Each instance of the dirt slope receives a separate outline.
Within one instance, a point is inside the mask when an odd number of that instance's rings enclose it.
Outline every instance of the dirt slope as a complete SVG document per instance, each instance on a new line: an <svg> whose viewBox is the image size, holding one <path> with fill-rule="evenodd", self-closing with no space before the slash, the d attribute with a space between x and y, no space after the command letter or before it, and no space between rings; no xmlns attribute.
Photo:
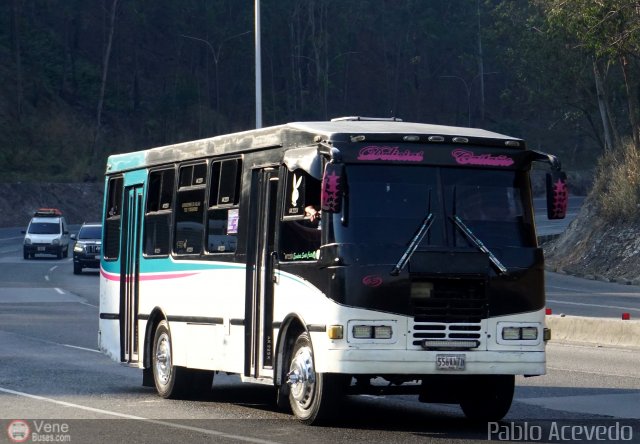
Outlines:
<svg viewBox="0 0 640 444"><path fill-rule="evenodd" d="M31 184L23 183L0 183L0 227L26 227L35 210L42 207L53 207L61 210L70 224L80 224L85 221L100 221L103 191L102 184L92 183L35 183Z"/></svg>
<svg viewBox="0 0 640 444"><path fill-rule="evenodd" d="M545 246L545 256L548 269L565 272L574 275L640 285L640 226L636 223L607 223L598 217L597 210L591 198L587 198L579 214L560 237Z"/></svg>

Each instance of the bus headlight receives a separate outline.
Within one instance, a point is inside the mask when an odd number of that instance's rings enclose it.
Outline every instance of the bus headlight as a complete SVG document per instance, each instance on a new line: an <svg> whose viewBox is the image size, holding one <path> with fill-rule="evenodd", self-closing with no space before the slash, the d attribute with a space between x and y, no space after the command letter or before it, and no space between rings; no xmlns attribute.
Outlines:
<svg viewBox="0 0 640 444"><path fill-rule="evenodd" d="M354 339L391 339L392 335L392 330L391 326L383 325L374 326L370 325L354 325L352 331Z"/></svg>
<svg viewBox="0 0 640 444"><path fill-rule="evenodd" d="M351 321L349 324L349 339L356 340L364 340L375 341L380 340L386 342L393 342L393 321Z"/></svg>
<svg viewBox="0 0 640 444"><path fill-rule="evenodd" d="M527 324L505 323L498 323L498 329L499 333L498 338L498 342L504 344L514 344L518 343L527 344L538 344L540 340L539 330L540 332L540 324Z"/></svg>
<svg viewBox="0 0 640 444"><path fill-rule="evenodd" d="M535 327L522 327L521 330L521 339L524 340L537 340L538 336L538 329Z"/></svg>
<svg viewBox="0 0 640 444"><path fill-rule="evenodd" d="M368 325L354 325L352 331L353 337L357 339L369 339L373 337L373 327Z"/></svg>
<svg viewBox="0 0 640 444"><path fill-rule="evenodd" d="M502 339L507 340L519 340L520 338L520 328L518 327L507 327L502 330Z"/></svg>
<svg viewBox="0 0 640 444"><path fill-rule="evenodd" d="M380 326L374 326L374 336L372 336L376 339L391 339L392 335L392 330L391 326L387 326L384 325Z"/></svg>

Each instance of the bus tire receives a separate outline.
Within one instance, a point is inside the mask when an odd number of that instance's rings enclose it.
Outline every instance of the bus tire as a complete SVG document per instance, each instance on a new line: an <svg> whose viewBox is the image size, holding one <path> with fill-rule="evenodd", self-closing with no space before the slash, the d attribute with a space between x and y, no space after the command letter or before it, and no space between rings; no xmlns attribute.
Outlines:
<svg viewBox="0 0 640 444"><path fill-rule="evenodd" d="M515 375L485 375L474 378L473 391L469 390L460 402L460 405L466 417L471 420L476 421L500 421L508 412L512 403L514 391L515 379Z"/></svg>
<svg viewBox="0 0 640 444"><path fill-rule="evenodd" d="M286 377L286 382L289 386L289 401L293 414L302 422L309 425L318 425L328 422L334 418L340 401L344 394L344 388L342 384L346 379L341 375L316 373L311 342L308 333L304 332L296 339L289 361L289 371Z"/></svg>
<svg viewBox="0 0 640 444"><path fill-rule="evenodd" d="M187 369L183 367L178 367L173 365L173 357L171 337L167 321L163 319L158 325L155 330L152 354L152 359L153 377L156 390L159 396L169 399L180 399L188 396L191 380L190 375Z"/></svg>

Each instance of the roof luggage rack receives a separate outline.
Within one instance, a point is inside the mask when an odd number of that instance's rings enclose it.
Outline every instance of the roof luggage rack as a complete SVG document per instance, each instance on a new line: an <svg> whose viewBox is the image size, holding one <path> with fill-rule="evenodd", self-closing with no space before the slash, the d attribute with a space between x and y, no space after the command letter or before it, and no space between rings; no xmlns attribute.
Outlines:
<svg viewBox="0 0 640 444"><path fill-rule="evenodd" d="M59 209L55 208L40 208L34 212L34 217L57 217L62 216L62 212Z"/></svg>
<svg viewBox="0 0 640 444"><path fill-rule="evenodd" d="M335 118L331 119L331 122L346 121L389 121L402 122L402 119L394 117L384 118L374 117L352 116L343 117Z"/></svg>

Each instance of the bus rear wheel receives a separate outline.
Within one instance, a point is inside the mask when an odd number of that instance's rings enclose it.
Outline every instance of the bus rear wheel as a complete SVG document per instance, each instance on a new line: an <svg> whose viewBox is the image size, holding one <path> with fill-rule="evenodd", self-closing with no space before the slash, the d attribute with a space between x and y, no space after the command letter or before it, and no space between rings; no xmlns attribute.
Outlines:
<svg viewBox="0 0 640 444"><path fill-rule="evenodd" d="M189 373L186 368L174 366L173 361L171 337L167 322L164 320L157 325L154 337L152 356L152 365L154 381L157 393L163 398L178 399L186 397L189 393L190 380Z"/></svg>
<svg viewBox="0 0 640 444"><path fill-rule="evenodd" d="M515 381L515 376L511 375L482 375L474 378L473 385L473 390L464 394L464 398L460 401L460 405L466 417L471 420L478 421L499 421L507 414L511 406L513 398Z"/></svg>
<svg viewBox="0 0 640 444"><path fill-rule="evenodd" d="M342 375L316 373L313 352L309 335L305 332L299 335L295 342L289 364L289 371L286 377L286 382L289 386L289 403L294 414L301 422L311 425L316 425L328 422L335 417L336 409L343 394L347 379Z"/></svg>

